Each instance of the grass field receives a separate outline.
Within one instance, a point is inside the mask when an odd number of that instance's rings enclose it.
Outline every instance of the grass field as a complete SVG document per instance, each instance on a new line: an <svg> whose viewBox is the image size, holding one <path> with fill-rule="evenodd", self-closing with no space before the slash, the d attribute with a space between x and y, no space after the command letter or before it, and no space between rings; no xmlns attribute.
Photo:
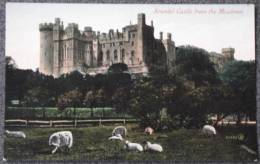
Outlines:
<svg viewBox="0 0 260 164"><path fill-rule="evenodd" d="M26 139L5 138L5 157L8 160L24 159L43 160L122 160L193 160L234 161L253 161L257 156L252 155L239 147L244 142L237 140L233 140L228 136L236 136L241 133L234 129L218 130L220 134L215 137L210 138L203 135L196 129L185 129L173 130L172 132L156 133L150 136L144 135L143 130L134 125L127 125L128 133L127 140L140 143L147 140L153 142L159 143L164 147L164 152L161 153L145 152L140 153L136 152L129 152L123 149L123 143L119 141L108 141L108 137L110 137L114 126L93 127L77 128L38 128L18 129L24 131L28 135ZM74 144L70 152L63 152L59 151L52 156L51 151L54 148L48 146L48 138L51 133L62 130L68 130L72 131L74 138Z"/></svg>
<svg viewBox="0 0 260 164"><path fill-rule="evenodd" d="M55 107L48 107L44 108L38 107L33 108L31 107L7 107L6 110L6 119L39 119L43 120L56 119L74 119L74 108L66 108L65 110L61 111L59 110ZM96 118L124 118L124 117L128 118L132 118L130 115L116 112L113 108L107 107L103 107L105 108L93 108L93 117ZM76 118L81 119L87 118L91 118L91 109L89 108L76 108Z"/></svg>

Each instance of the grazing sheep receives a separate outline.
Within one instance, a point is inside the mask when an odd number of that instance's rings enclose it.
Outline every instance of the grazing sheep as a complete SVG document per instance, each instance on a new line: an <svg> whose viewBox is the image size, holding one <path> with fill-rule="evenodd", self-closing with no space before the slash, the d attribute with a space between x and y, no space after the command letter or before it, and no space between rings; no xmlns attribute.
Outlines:
<svg viewBox="0 0 260 164"><path fill-rule="evenodd" d="M6 136L10 137L21 138L26 138L26 136L24 132L20 131L13 131L5 130L5 132Z"/></svg>
<svg viewBox="0 0 260 164"><path fill-rule="evenodd" d="M114 128L112 132L112 136L115 136L116 134L120 134L120 135L125 137L127 134L127 129L123 126L118 126Z"/></svg>
<svg viewBox="0 0 260 164"><path fill-rule="evenodd" d="M163 150L162 146L158 144L154 143L154 144L149 143L151 142L146 141L145 143L144 150L149 150L158 152L162 152Z"/></svg>
<svg viewBox="0 0 260 164"><path fill-rule="evenodd" d="M154 130L150 127L146 127L144 132L147 134L152 135L154 132Z"/></svg>
<svg viewBox="0 0 260 164"><path fill-rule="evenodd" d="M117 134L114 136L109 137L109 140L121 140L122 142L123 139L121 135L122 134Z"/></svg>
<svg viewBox="0 0 260 164"><path fill-rule="evenodd" d="M132 143L127 140L126 139L124 148L128 150L133 150L141 152L143 151L143 148L141 144L136 143Z"/></svg>
<svg viewBox="0 0 260 164"><path fill-rule="evenodd" d="M56 149L61 148L62 151L64 147L65 148L71 149L70 148L72 147L73 143L73 137L71 132L69 131L61 131L59 132L53 133L49 138L49 145L51 146L55 146L54 150L52 150L52 154L53 154L58 150Z"/></svg>
<svg viewBox="0 0 260 164"><path fill-rule="evenodd" d="M3 157L3 161L6 162L7 161L6 158Z"/></svg>
<svg viewBox="0 0 260 164"><path fill-rule="evenodd" d="M210 136L212 136L216 135L216 130L213 126L209 125L204 125L202 129L202 132L207 135Z"/></svg>

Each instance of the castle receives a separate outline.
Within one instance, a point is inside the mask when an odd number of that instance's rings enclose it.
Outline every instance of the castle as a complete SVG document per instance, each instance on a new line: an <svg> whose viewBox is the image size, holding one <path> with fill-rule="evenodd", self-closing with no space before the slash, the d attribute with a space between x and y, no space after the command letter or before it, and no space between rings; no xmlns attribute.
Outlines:
<svg viewBox="0 0 260 164"><path fill-rule="evenodd" d="M40 24L39 28L40 32L40 64L39 71L44 74L58 77L63 74L69 73L76 70L93 75L100 73L105 73L112 64L117 63L123 63L127 64L130 73L144 75L155 69L159 68L171 74L174 70L174 65L176 56L175 51L175 44L171 37L171 33L167 33L167 38L163 40L163 33L160 31L160 38L155 40L153 23L151 20L151 25L147 25L145 19L145 14L141 13L137 17L137 24L133 25L129 25L122 28L122 32L111 30L107 33L100 33L92 30L92 27L85 27L84 31L80 31L77 24L71 23L64 29L63 24L58 17L55 19L55 23L48 23Z"/></svg>
<svg viewBox="0 0 260 164"><path fill-rule="evenodd" d="M211 62L213 62L215 65L216 70L219 71L223 68L224 64L235 59L234 58L235 49L230 47L228 48L222 48L222 52L221 54L216 52L210 52L209 58Z"/></svg>

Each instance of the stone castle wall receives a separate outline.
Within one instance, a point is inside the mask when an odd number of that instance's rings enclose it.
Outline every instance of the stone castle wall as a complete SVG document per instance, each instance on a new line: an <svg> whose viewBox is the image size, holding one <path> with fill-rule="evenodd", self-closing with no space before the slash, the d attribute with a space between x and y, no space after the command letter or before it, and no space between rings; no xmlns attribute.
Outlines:
<svg viewBox="0 0 260 164"><path fill-rule="evenodd" d="M41 45L40 62L40 72L57 77L75 70L92 74L106 72L109 66L116 63L124 63L128 65L130 72L145 74L149 72L149 66L155 63L159 64L166 69L173 67L173 63L175 60L175 46L170 36L165 40L161 39L159 40L154 38L154 31L153 22L150 26L145 24L145 14L138 14L137 19L137 24L133 25L129 25L122 28L122 32L111 30L107 33L94 32L91 27L85 27L84 31L80 31L77 24L71 22L64 30L63 23L57 17L54 24L40 24Z"/></svg>
<svg viewBox="0 0 260 164"><path fill-rule="evenodd" d="M209 57L210 61L214 63L215 65L216 70L218 71L222 69L225 63L229 62L230 61L234 60L234 56L235 50L234 48L222 48L222 53L210 52L210 56Z"/></svg>

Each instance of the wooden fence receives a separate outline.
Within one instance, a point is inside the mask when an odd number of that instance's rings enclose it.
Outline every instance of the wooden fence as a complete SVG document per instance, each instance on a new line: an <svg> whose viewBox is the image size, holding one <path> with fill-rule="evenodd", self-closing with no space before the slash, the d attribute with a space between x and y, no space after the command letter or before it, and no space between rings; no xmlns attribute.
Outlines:
<svg viewBox="0 0 260 164"><path fill-rule="evenodd" d="M100 125L112 123L120 123L124 124L129 123L135 123L140 121L137 119L103 119L99 118L101 119L97 119L79 120L51 120L47 121L37 120L31 120L15 119L5 120L5 126L8 127L82 127L92 125Z"/></svg>

